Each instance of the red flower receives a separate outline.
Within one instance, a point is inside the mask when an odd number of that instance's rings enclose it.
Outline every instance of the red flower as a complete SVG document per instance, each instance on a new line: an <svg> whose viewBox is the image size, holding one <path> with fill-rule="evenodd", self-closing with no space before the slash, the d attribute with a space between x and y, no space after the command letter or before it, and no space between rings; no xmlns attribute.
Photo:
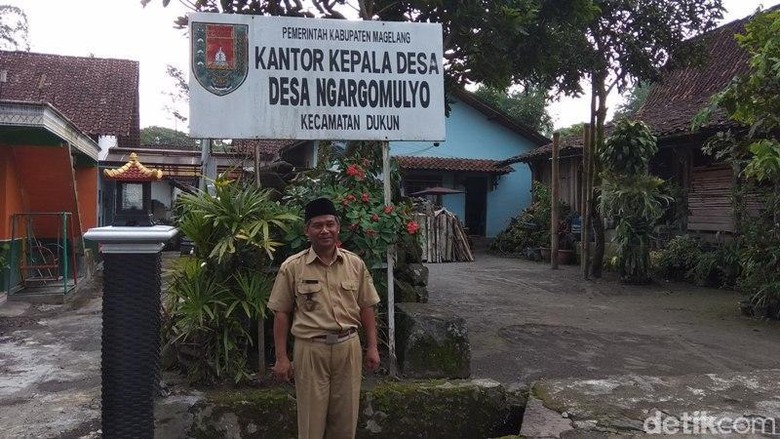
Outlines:
<svg viewBox="0 0 780 439"><path fill-rule="evenodd" d="M347 168L346 172L348 176L355 177L357 181L358 180L363 180L365 177L365 173L363 169L362 169L356 165L349 165Z"/></svg>
<svg viewBox="0 0 780 439"><path fill-rule="evenodd" d="M412 235L416 233L418 230L420 226L414 221L410 221L407 225L407 232Z"/></svg>
<svg viewBox="0 0 780 439"><path fill-rule="evenodd" d="M348 206L350 202L355 201L356 199L354 195L350 194L342 200L342 205L347 206Z"/></svg>
<svg viewBox="0 0 780 439"><path fill-rule="evenodd" d="M371 221L375 222L379 222L380 219L378 215L377 214L373 214L371 217Z"/></svg>
<svg viewBox="0 0 780 439"><path fill-rule="evenodd" d="M349 230L353 231L358 230L356 229L360 226L356 223L353 223L349 225Z"/></svg>
<svg viewBox="0 0 780 439"><path fill-rule="evenodd" d="M386 214L390 214L393 212L394 208L394 206L393 205L389 205L384 207L384 213Z"/></svg>
<svg viewBox="0 0 780 439"><path fill-rule="evenodd" d="M363 193L361 197L361 198L364 203L368 203L370 201L370 197L368 193Z"/></svg>
<svg viewBox="0 0 780 439"><path fill-rule="evenodd" d="M355 165L349 165L347 168L346 172L348 176L354 176L359 175L360 171L360 169Z"/></svg>
<svg viewBox="0 0 780 439"><path fill-rule="evenodd" d="M366 231L366 235L370 237L374 237L378 234L377 233L375 230L371 229L367 229Z"/></svg>

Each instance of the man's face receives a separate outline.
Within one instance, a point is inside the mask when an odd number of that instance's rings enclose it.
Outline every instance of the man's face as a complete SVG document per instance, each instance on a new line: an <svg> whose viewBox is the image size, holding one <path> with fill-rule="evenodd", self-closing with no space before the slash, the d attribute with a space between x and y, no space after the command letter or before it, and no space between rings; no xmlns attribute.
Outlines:
<svg viewBox="0 0 780 439"><path fill-rule="evenodd" d="M335 246L338 241L340 226L337 218L333 215L321 215L312 218L309 222L305 229L305 234L315 248L326 248Z"/></svg>

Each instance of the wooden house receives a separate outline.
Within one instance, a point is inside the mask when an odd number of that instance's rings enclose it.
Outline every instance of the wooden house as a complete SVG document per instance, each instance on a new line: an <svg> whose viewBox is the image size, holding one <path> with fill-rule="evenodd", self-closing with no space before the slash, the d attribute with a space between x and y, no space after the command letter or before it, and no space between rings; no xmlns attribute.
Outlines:
<svg viewBox="0 0 780 439"><path fill-rule="evenodd" d="M724 89L735 76L746 73L748 69L748 55L737 44L735 35L743 32L749 17L723 25L691 41L702 43L702 58L683 66L674 65L663 72L661 80L652 85L646 100L634 118L648 124L658 139L659 151L651 162L651 173L679 184L688 213L682 219L681 230L706 233L730 232L734 230L732 205L730 199L731 189L737 177L730 164L717 162L702 152L702 145L717 132L727 130L738 133L745 128L737 126L722 114L715 114L709 123L696 130L692 129L694 117L708 105L713 95ZM576 208L580 205L582 168L582 138L562 139L560 152L561 198ZM513 158L505 163L528 163L535 179L549 185L550 181L551 144L548 144L528 153Z"/></svg>

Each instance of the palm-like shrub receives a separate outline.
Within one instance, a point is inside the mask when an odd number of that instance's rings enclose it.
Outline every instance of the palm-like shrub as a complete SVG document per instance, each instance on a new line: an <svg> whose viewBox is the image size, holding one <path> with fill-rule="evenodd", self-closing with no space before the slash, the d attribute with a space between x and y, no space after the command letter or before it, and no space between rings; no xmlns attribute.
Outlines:
<svg viewBox="0 0 780 439"><path fill-rule="evenodd" d="M649 280L651 235L656 222L662 215L665 206L671 199L659 190L664 180L648 175L648 163L657 150L656 141L649 128L642 122L623 119L617 123L611 136L606 140L603 150L599 151L599 157L604 168L603 182L601 189L601 210L603 215L613 218L617 223L614 241L617 245L617 265L622 281L630 283L644 283Z"/></svg>
<svg viewBox="0 0 780 439"><path fill-rule="evenodd" d="M166 341L175 348L179 365L193 381L206 383L230 379L237 382L249 377L247 358L249 346L253 344L251 326L264 318L272 281L268 268L290 224L299 218L270 197L269 191L221 179L215 182L216 192L214 196L204 192L182 196L178 202L178 227L195 245L195 256L178 264L171 273L172 279L165 302L165 308L168 318L165 327Z"/></svg>

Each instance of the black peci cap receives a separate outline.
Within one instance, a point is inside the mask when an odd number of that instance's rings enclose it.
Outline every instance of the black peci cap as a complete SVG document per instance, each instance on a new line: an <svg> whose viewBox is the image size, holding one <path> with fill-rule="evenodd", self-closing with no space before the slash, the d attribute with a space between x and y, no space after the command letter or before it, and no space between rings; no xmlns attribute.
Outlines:
<svg viewBox="0 0 780 439"><path fill-rule="evenodd" d="M334 205L329 199L322 197L324 198L318 198L309 202L305 207L305 213L304 218L306 222L317 216L324 215L330 215L339 216Z"/></svg>

